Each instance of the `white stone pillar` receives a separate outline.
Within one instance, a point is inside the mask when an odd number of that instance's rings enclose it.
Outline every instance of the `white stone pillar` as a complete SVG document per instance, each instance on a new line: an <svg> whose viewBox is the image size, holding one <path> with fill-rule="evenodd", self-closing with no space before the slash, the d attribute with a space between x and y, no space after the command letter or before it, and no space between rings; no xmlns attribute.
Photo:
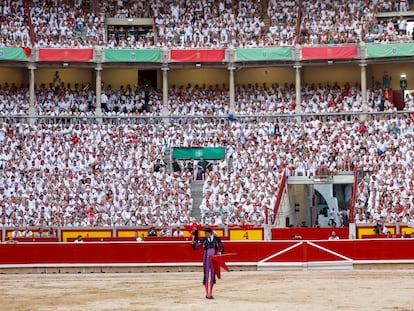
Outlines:
<svg viewBox="0 0 414 311"><path fill-rule="evenodd" d="M302 112L301 99L301 70L302 66L298 64L296 64L294 65L295 73L295 83L296 101L296 106L295 111L296 113L300 113Z"/></svg>
<svg viewBox="0 0 414 311"><path fill-rule="evenodd" d="M362 110L363 112L367 112L368 111L367 98L367 86L366 67L367 65L365 61L361 61L361 62L359 65L361 69L361 90L362 106Z"/></svg>
<svg viewBox="0 0 414 311"><path fill-rule="evenodd" d="M97 116L101 116L102 114L101 99L102 87L102 65L98 63L95 69L96 73L96 114Z"/></svg>
<svg viewBox="0 0 414 311"><path fill-rule="evenodd" d="M234 114L235 110L235 77L234 79L235 71L235 67L232 65L231 64L228 68L229 72L229 108L230 114Z"/></svg>
<svg viewBox="0 0 414 311"><path fill-rule="evenodd" d="M32 116L35 114L35 106L34 108L35 100L35 71L37 68L33 65L32 64L28 66L29 72L29 115Z"/></svg>
<svg viewBox="0 0 414 311"><path fill-rule="evenodd" d="M163 97L163 104L162 115L163 117L167 117L169 115L168 102L168 72L169 68L167 67L163 67L161 68L162 72L162 79L163 93L162 91Z"/></svg>

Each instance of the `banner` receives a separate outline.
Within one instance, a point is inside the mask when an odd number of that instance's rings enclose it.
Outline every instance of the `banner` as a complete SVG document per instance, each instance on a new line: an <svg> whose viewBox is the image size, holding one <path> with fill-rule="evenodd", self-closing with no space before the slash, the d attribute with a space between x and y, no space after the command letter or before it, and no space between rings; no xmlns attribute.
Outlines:
<svg viewBox="0 0 414 311"><path fill-rule="evenodd" d="M211 160L224 159L225 157L225 148L219 147L216 148L212 147L208 147L204 148L174 148L173 151L173 155L172 155L174 159L199 159L202 157L207 160Z"/></svg>
<svg viewBox="0 0 414 311"><path fill-rule="evenodd" d="M75 48L77 49L57 48L39 48L39 60L44 61L64 61L81 62L85 62L93 60L93 49L83 49Z"/></svg>
<svg viewBox="0 0 414 311"><path fill-rule="evenodd" d="M108 238L112 236L112 230L87 230L79 227L78 230L62 230L62 241L67 243L68 239L74 239L81 235L83 239L84 238Z"/></svg>
<svg viewBox="0 0 414 311"><path fill-rule="evenodd" d="M353 46L326 46L306 47L302 47L302 59L313 59L317 60L330 59L341 59L354 58L358 57L358 49L357 45Z"/></svg>
<svg viewBox="0 0 414 311"><path fill-rule="evenodd" d="M160 50L154 49L145 49L141 50L129 49L105 49L105 60L112 62L158 62L160 59Z"/></svg>
<svg viewBox="0 0 414 311"><path fill-rule="evenodd" d="M275 48L238 48L236 51L237 61L257 61L278 60L283 60L292 59L292 47L277 47Z"/></svg>
<svg viewBox="0 0 414 311"><path fill-rule="evenodd" d="M414 55L414 43L397 43L395 44L375 44L367 45L367 56L370 58L391 57L412 56Z"/></svg>
<svg viewBox="0 0 414 311"><path fill-rule="evenodd" d="M212 49L206 50L199 49L195 50L170 50L170 58L172 61L191 62L219 62L225 59L225 49Z"/></svg>
<svg viewBox="0 0 414 311"><path fill-rule="evenodd" d="M230 240L264 240L264 232L263 228L259 228L255 229L251 228L247 228L243 229L229 229L229 232Z"/></svg>
<svg viewBox="0 0 414 311"><path fill-rule="evenodd" d="M0 60L27 60L27 56L24 49L22 48L15 48L3 47L5 48L0 48Z"/></svg>

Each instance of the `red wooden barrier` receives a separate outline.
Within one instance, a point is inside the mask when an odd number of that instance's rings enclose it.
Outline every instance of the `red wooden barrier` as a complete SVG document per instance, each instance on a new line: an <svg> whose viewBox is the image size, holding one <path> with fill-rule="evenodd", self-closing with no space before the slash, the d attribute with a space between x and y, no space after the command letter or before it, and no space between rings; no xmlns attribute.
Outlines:
<svg viewBox="0 0 414 311"><path fill-rule="evenodd" d="M327 240L330 235L334 230L340 239L349 239L349 229L347 228L304 228L300 227L298 228L275 228L271 230L272 234L272 240L289 240L293 239L293 235L297 235L301 237L301 239L308 240Z"/></svg>
<svg viewBox="0 0 414 311"><path fill-rule="evenodd" d="M138 264L144 265L151 264L167 265L172 263L185 265L202 262L203 250L193 251L190 242L178 242L174 241L162 242L149 242L145 241L140 243L114 243L110 242L68 243L32 243L0 244L0 266L14 264L30 264L38 266L44 264ZM254 265L260 262L302 262L331 260L335 257L343 260L343 256L352 260L376 261L399 260L414 261L414 239L379 239L375 240L353 240L319 241L310 242L306 241L242 242L228 241L224 243L226 253L233 253L237 255L225 257L228 263L248 263Z"/></svg>

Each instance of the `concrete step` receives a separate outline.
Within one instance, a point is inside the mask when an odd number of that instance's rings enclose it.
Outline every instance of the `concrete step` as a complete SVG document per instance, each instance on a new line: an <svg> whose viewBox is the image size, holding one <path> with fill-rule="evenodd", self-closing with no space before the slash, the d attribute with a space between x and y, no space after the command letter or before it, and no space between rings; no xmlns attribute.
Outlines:
<svg viewBox="0 0 414 311"><path fill-rule="evenodd" d="M201 216L200 205L203 198L203 191L204 181L202 180L193 180L191 186L191 193L193 201L192 217L194 217L198 222L201 220Z"/></svg>

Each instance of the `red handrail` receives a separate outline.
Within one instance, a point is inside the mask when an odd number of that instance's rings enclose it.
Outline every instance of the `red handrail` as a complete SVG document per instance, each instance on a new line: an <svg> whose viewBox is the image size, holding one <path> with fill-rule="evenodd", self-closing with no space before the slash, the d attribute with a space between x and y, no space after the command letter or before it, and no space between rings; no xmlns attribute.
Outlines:
<svg viewBox="0 0 414 311"><path fill-rule="evenodd" d="M357 193L358 177L358 167L355 167L354 170L354 181L352 189L352 193L350 209L350 223L353 223L354 221L354 216L356 197Z"/></svg>
<svg viewBox="0 0 414 311"><path fill-rule="evenodd" d="M34 27L32 23L31 14L31 0L26 0L25 2L26 6L27 16L29 28L30 41L32 46L33 46L35 42L35 38Z"/></svg>
<svg viewBox="0 0 414 311"><path fill-rule="evenodd" d="M275 203L273 209L273 217L271 220L271 221L273 225L276 221L277 215L279 210L282 197L284 191L286 186L287 176L286 172L285 170L282 176L282 179L280 183L280 187L279 187ZM266 211L266 221L267 225L269 222L267 209Z"/></svg>
<svg viewBox="0 0 414 311"><path fill-rule="evenodd" d="M302 13L302 9L303 5L302 4L302 0L299 0L298 7L297 21L296 30L296 43L301 43L301 27Z"/></svg>

